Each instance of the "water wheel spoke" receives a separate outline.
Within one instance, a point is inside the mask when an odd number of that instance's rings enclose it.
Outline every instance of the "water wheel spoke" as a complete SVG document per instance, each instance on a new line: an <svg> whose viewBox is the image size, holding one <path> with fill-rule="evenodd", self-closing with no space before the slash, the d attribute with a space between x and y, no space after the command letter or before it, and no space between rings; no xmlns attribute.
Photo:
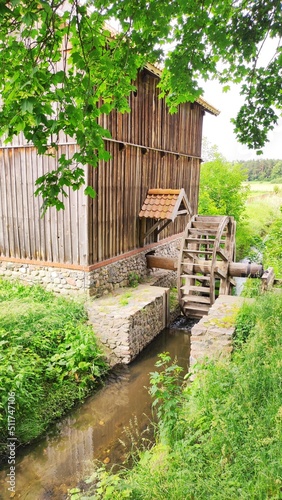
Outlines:
<svg viewBox="0 0 282 500"><path fill-rule="evenodd" d="M193 249L190 249L186 248L188 249L183 249L183 252L191 254L195 254L212 255L213 253L213 251L211 250Z"/></svg>
<svg viewBox="0 0 282 500"><path fill-rule="evenodd" d="M210 287L209 286L207 287L195 285L187 286L188 285L181 287L181 289L185 295L191 291L194 292L208 293L209 295L210 291Z"/></svg>
<svg viewBox="0 0 282 500"><path fill-rule="evenodd" d="M179 277L184 278L193 278L193 279L201 281L202 280L210 280L210 277L206 275L202 276L204 275L190 274L183 274Z"/></svg>
<svg viewBox="0 0 282 500"><path fill-rule="evenodd" d="M233 218L226 216L193 216L186 229L182 242L179 259L178 268L178 291L180 304L184 313L190 316L199 317L208 312L209 308L213 303L217 293L229 293L230 285L231 281L228 275L228 268L234 253L234 237L235 235Z"/></svg>
<svg viewBox="0 0 282 500"><path fill-rule="evenodd" d="M185 313L190 316L196 318L200 318L203 316L208 314L210 306L208 305L200 304L195 307L195 305L188 305L186 304L183 309L184 309Z"/></svg>
<svg viewBox="0 0 282 500"><path fill-rule="evenodd" d="M223 270L218 267L215 267L214 271L216 275L220 278L225 279L227 278L227 272Z"/></svg>
<svg viewBox="0 0 282 500"><path fill-rule="evenodd" d="M228 261L229 260L228 257L227 253L221 248L220 247L217 251L218 256L222 258L224 261Z"/></svg>
<svg viewBox="0 0 282 500"><path fill-rule="evenodd" d="M190 293L186 295L183 295L183 301L188 302L186 303L193 302L203 304L210 304L210 298L205 296L199 295L191 295Z"/></svg>
<svg viewBox="0 0 282 500"><path fill-rule="evenodd" d="M210 238L202 238L192 237L193 236L186 238L186 241L189 243L194 243L192 242L199 243L204 245L208 244L212 244L214 243L214 239ZM224 241L223 239L221 243L224 243L225 239Z"/></svg>
<svg viewBox="0 0 282 500"><path fill-rule="evenodd" d="M210 229L200 230L196 228L191 228L190 231L191 234L200 235L205 235L209 236L213 235L215 236L217 232L215 229Z"/></svg>

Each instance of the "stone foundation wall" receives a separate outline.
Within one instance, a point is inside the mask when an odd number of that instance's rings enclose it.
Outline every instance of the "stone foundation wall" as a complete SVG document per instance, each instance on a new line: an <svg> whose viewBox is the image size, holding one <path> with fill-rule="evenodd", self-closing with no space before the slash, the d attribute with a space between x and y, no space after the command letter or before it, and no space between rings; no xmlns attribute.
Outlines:
<svg viewBox="0 0 282 500"><path fill-rule="evenodd" d="M49 291L53 291L66 294L77 293L81 294L85 293L87 277L85 271L67 269L36 265L18 263L2 261L0 264L0 276L13 280L14 279L19 280L27 284L41 284Z"/></svg>
<svg viewBox="0 0 282 500"><path fill-rule="evenodd" d="M94 297L98 297L109 293L121 287L127 286L138 279L146 278L151 274L154 278L154 273L148 269L145 256L148 251L145 250L137 254L97 268L91 271L75 270L65 268L46 266L47 265L19 263L0 260L0 276L10 279L17 279L28 284L41 284L48 290L68 295L76 293L89 295ZM176 257L179 246L179 239L175 241L162 245L156 249L156 254L167 256ZM166 271L164 271L164 278L161 282L158 273L156 283L160 286L171 286L170 284L174 278L169 277Z"/></svg>
<svg viewBox="0 0 282 500"><path fill-rule="evenodd" d="M153 271L151 275L152 281L154 286L168 287L169 288L176 287L177 281L177 272L175 271L171 271L161 270L155 273Z"/></svg>
<svg viewBox="0 0 282 500"><path fill-rule="evenodd" d="M216 300L210 309L208 315L204 316L199 322L192 327L190 341L191 341L190 356L190 368L196 363L202 362L205 358L220 358L229 357L232 350L232 340L235 329L236 317L244 302L251 302L255 299L250 299L242 297L226 295L221 295Z"/></svg>
<svg viewBox="0 0 282 500"><path fill-rule="evenodd" d="M109 348L109 356L111 364L122 363L126 364L132 361L144 348L156 336L169 324L169 289L147 285L140 285L134 289L120 290L109 296L98 298L93 301L89 301L87 308L89 320L93 326L95 332L106 349Z"/></svg>

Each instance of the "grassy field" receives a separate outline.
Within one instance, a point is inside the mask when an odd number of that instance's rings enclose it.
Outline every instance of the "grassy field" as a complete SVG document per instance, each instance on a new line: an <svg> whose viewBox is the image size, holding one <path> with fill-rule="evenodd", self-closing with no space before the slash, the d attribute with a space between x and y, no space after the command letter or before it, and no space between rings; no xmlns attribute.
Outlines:
<svg viewBox="0 0 282 500"><path fill-rule="evenodd" d="M273 190L273 185L268 183L250 183L251 189L247 201L243 220L238 223L236 235L237 261L247 257L254 259L255 257L250 249L253 246L263 253L265 239L270 230L272 225L281 217L282 197L282 184L281 189L277 194ZM272 191L268 190L272 187Z"/></svg>
<svg viewBox="0 0 282 500"><path fill-rule="evenodd" d="M8 424L8 400L10 392L15 394L16 435L20 444L27 443L43 433L51 422L58 418L76 402L83 399L95 386L107 368L106 364L91 327L86 324L87 316L82 304L56 296L39 286L26 286L16 283L0 280L0 449L0 454L6 451Z"/></svg>
<svg viewBox="0 0 282 500"><path fill-rule="evenodd" d="M268 193L277 191L277 187L280 192L282 197L282 184L277 183L263 182L258 182L252 181L254 182L245 182L244 184L245 186L249 186L251 196L255 193L260 193L258 194L264 193Z"/></svg>
<svg viewBox="0 0 282 500"><path fill-rule="evenodd" d="M282 189L280 194L276 195L272 193L270 194L258 195L254 197L250 197L247 201L246 206L245 216L247 220L250 224L252 228L258 235L262 235L266 233L271 223L281 214L280 209L282 205Z"/></svg>

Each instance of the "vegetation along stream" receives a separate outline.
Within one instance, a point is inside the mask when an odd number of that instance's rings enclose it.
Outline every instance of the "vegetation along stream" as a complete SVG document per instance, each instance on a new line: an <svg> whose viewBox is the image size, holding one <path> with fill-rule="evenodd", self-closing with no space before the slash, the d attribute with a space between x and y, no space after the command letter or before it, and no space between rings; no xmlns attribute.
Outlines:
<svg viewBox="0 0 282 500"><path fill-rule="evenodd" d="M16 468L17 492L14 498L29 500L65 499L67 490L79 484L93 468L93 460L97 459L110 464L123 462L132 444L142 434L144 439L152 439L145 431L152 419L151 400L147 388L149 384L149 373L155 370L155 363L160 352L169 352L172 358L177 357L178 363L187 372L189 359L190 343L190 328L193 323L181 318L174 327L163 331L140 355L130 366L121 366L112 371L105 386L92 396L87 399L85 403L56 424L45 437L35 444L24 448L18 454ZM0 500L11 498L6 487L7 469L0 471Z"/></svg>

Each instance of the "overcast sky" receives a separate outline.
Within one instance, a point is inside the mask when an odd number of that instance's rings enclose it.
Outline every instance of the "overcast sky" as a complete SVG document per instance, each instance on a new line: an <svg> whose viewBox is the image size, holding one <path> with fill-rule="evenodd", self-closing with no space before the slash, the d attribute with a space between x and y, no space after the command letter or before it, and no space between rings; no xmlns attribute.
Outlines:
<svg viewBox="0 0 282 500"><path fill-rule="evenodd" d="M207 112L204 117L204 121L203 136L213 145L217 145L220 153L230 161L266 158L273 159L282 159L282 120L281 118L279 124L269 135L269 141L264 149L264 154L257 156L255 151L251 150L237 142L235 134L233 130L233 126L230 122L231 118L236 116L243 98L239 95L239 87L234 85L229 92L225 93L221 92L221 86L216 82L211 81L205 84L205 92L203 96L205 100L211 104L216 108L220 110L220 115L216 117Z"/></svg>
<svg viewBox="0 0 282 500"><path fill-rule="evenodd" d="M230 161L256 159L262 158L275 159L282 159L282 118L280 118L279 123L272 132L270 132L268 137L269 141L263 150L263 155L256 155L255 151L251 150L237 142L230 119L235 118L240 108L243 103L243 99L240 95L240 89L239 85L230 85L231 89L227 94L222 92L220 84L214 81L202 83L204 90L204 99L220 111L220 115L216 117L212 116L209 112L204 115L204 125L203 134L212 145L217 145L220 153ZM274 39L267 39L261 48L257 65L266 66L272 58L275 53L280 40Z"/></svg>

